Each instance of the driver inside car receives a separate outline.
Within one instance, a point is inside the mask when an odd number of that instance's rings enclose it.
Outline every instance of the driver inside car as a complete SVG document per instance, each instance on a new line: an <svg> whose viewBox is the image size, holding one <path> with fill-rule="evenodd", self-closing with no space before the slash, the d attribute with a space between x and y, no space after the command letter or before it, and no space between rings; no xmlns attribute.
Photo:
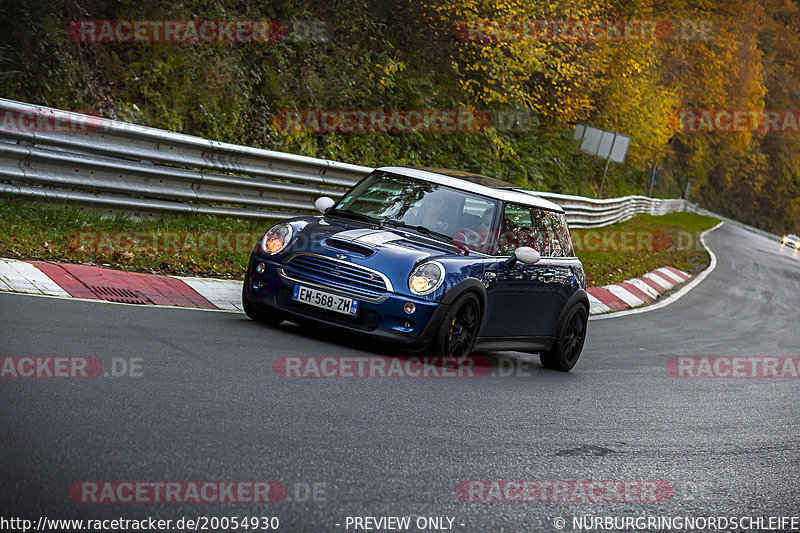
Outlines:
<svg viewBox="0 0 800 533"><path fill-rule="evenodd" d="M446 196L441 193L430 193L423 198L417 212L415 223L434 231L450 235L453 231L452 214L452 206L448 205Z"/></svg>

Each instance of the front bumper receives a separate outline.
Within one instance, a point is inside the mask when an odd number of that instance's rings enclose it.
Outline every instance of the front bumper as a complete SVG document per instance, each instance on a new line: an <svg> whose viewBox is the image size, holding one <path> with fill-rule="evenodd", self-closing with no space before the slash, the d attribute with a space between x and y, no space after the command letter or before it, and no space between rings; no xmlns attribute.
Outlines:
<svg viewBox="0 0 800 533"><path fill-rule="evenodd" d="M297 280L291 267L254 255L250 260L245 278L244 294L248 301L257 308L278 310L291 318L325 324L411 348L423 348L429 343L449 306L444 304L409 297L390 292L382 294L380 298L361 298L357 293ZM292 300L292 290L297 284L346 297L359 299L358 315L350 316L322 309ZM413 302L417 308L413 314L406 313L403 308L406 302ZM255 270L258 263L264 264L264 270L261 274Z"/></svg>

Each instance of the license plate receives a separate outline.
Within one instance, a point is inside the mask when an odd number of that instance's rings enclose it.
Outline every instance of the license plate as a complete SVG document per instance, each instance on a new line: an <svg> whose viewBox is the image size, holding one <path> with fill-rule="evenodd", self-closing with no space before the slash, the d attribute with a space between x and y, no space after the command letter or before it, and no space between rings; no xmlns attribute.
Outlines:
<svg viewBox="0 0 800 533"><path fill-rule="evenodd" d="M355 299L348 298L306 287L295 285L294 287L292 299L299 302L348 315L357 315L359 302Z"/></svg>

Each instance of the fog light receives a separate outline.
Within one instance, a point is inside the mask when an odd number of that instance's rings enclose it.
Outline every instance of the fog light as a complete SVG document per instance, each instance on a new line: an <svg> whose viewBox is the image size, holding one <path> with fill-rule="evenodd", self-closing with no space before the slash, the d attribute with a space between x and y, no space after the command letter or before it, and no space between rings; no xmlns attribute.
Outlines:
<svg viewBox="0 0 800 533"><path fill-rule="evenodd" d="M408 302L404 304L404 311L408 314L412 314L414 313L416 308L415 304L411 302Z"/></svg>
<svg viewBox="0 0 800 533"><path fill-rule="evenodd" d="M258 263L256 267L256 272L259 273L263 273L265 270L265 264L263 263Z"/></svg>
<svg viewBox="0 0 800 533"><path fill-rule="evenodd" d="M407 320L404 323L405 330L406 329L411 329L413 325L413 324L411 321Z"/></svg>

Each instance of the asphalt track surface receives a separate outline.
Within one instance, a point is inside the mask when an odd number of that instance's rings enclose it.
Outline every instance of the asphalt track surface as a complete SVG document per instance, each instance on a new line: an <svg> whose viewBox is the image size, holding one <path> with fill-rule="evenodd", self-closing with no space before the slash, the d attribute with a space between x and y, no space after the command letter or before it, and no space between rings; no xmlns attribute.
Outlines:
<svg viewBox="0 0 800 533"><path fill-rule="evenodd" d="M278 516L281 531L346 531L347 516L448 516L455 531L557 531L552 520L563 516L570 532L574 516L800 516L800 381L796 379L684 379L668 376L665 365L671 356L800 356L800 254L752 233L725 224L705 238L718 259L718 267L693 291L669 306L651 312L591 322L582 359L570 374L541 369L537 356L512 353L491 356L492 376L476 379L280 379L273 374L272 363L279 356L391 354L358 341L285 323L277 329L251 322L241 314L85 302L0 293L0 356L83 356L141 358L142 377L79 379L0 379L0 515L4 517L99 518ZM69 486L81 480L137 481L204 480L277 480L290 491L284 502L263 504L79 504L69 499ZM675 492L664 502L602 502L476 503L460 501L455 491L459 481L485 479L536 480L665 480ZM296 501L313 482L324 488L314 500ZM511 361L516 367L512 376L498 375Z"/></svg>

